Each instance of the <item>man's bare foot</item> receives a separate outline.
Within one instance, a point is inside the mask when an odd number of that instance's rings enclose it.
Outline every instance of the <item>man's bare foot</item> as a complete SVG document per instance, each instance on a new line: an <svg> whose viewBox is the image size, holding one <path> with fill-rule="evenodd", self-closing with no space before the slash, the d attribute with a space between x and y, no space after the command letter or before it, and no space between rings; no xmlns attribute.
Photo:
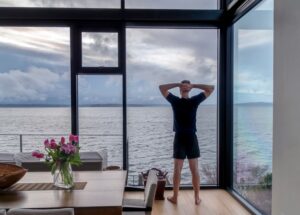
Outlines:
<svg viewBox="0 0 300 215"><path fill-rule="evenodd" d="M198 197L195 198L195 203L196 205L200 205L200 204L202 200Z"/></svg>
<svg viewBox="0 0 300 215"><path fill-rule="evenodd" d="M177 198L173 197L175 196L170 197L172 196L168 197L167 196L167 200L174 204L177 204Z"/></svg>

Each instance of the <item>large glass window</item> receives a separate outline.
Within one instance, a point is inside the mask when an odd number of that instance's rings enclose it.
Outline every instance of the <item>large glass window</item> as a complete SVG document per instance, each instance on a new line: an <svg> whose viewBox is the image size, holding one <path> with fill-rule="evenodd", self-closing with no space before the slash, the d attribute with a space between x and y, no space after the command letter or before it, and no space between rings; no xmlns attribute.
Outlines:
<svg viewBox="0 0 300 215"><path fill-rule="evenodd" d="M120 8L120 0L21 0L23 1L17 0L1 0L0 3L0 7L34 7L65 8Z"/></svg>
<svg viewBox="0 0 300 215"><path fill-rule="evenodd" d="M185 79L189 79L193 83L201 83L217 85L217 64L218 30L214 29L127 29L127 76L128 98L128 130L129 152L129 174L128 183L132 185L141 185L139 173L154 167L167 171L169 182L172 183L173 172L173 160L172 156L174 132L172 131L173 121L172 109L170 105L160 93L158 88L160 84L178 82ZM201 152L201 159L199 159L201 178L201 184L217 184L217 179L216 175L217 145L217 90L198 108L197 125L198 130L197 134ZM182 184L191 184L191 177L187 162L186 160L182 173ZM197 94L201 91L193 88L191 95ZM172 92L179 97L179 89L173 89Z"/></svg>
<svg viewBox="0 0 300 215"><path fill-rule="evenodd" d="M96 32L82 32L82 67L118 67L118 33Z"/></svg>
<svg viewBox="0 0 300 215"><path fill-rule="evenodd" d="M70 61L69 32L69 28L28 27L0 27L0 57L1 61L0 78L0 138L1 152L19 152L21 143L23 146L23 151L31 152L34 148L43 147L43 138L55 137L61 135L67 135L71 132L70 99Z"/></svg>
<svg viewBox="0 0 300 215"><path fill-rule="evenodd" d="M78 83L79 111L79 130L81 151L95 151L100 153L104 159L104 165L116 165L122 167L123 151L122 125L123 121L122 112L122 76L91 75L80 75Z"/></svg>
<svg viewBox="0 0 300 215"><path fill-rule="evenodd" d="M125 0L126 6L125 5L126 8L147 9L217 9L219 4L219 0L168 0L150 0L152 1L146 0Z"/></svg>
<svg viewBox="0 0 300 215"><path fill-rule="evenodd" d="M273 10L273 0L267 0L247 14L234 25L234 127L234 189L256 207L257 209L266 214L271 214L271 198L272 176L272 127L273 121L272 117L273 113Z"/></svg>

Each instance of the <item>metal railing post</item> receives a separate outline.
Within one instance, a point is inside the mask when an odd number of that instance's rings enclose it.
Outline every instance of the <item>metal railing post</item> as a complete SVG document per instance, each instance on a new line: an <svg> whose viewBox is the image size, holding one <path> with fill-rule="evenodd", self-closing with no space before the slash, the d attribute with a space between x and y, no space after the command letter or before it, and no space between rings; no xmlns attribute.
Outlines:
<svg viewBox="0 0 300 215"><path fill-rule="evenodd" d="M23 152L23 138L21 137L23 137L21 133L20 136L20 152Z"/></svg>

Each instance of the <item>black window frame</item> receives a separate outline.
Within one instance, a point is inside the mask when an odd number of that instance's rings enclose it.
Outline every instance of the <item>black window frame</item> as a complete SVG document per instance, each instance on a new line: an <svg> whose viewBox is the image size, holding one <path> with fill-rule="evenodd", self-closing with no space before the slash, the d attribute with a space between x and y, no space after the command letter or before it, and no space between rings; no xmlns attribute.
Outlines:
<svg viewBox="0 0 300 215"><path fill-rule="evenodd" d="M233 76L233 24L246 14L263 0L220 0L220 8L216 10L184 10L164 9L160 10L152 9L125 9L125 0L121 0L121 8L117 9L50 8L32 8L10 7L0 7L0 27L26 26L31 27L68 27L70 31L71 58L70 62L71 68L71 132L78 135L78 75L83 74L99 74L122 75L123 129L123 169L128 171L128 151L127 128L127 101L126 68L126 27L179 27L215 28L219 29L218 80L218 140L218 158L217 162L218 182L217 186L201 186L201 189L225 189L230 193L252 213L260 214L253 206L233 190ZM118 67L108 68L96 68L82 67L81 60L81 31L109 31L113 30L118 32ZM137 190L140 188L126 187L126 190ZM191 189L193 186L183 186L182 189Z"/></svg>

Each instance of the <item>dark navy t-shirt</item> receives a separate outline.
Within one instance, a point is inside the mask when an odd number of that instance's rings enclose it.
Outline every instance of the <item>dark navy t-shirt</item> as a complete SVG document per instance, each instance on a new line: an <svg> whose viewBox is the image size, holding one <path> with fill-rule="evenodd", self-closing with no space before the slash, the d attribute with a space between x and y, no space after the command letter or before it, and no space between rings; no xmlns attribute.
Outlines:
<svg viewBox="0 0 300 215"><path fill-rule="evenodd" d="M201 93L197 95L187 99L185 98L180 98L176 96L171 93L170 92L166 98L170 103L171 103L173 111L174 121L173 127L173 131L177 133L195 133L196 131L196 117L197 109L200 103L204 101L206 97L203 91Z"/></svg>

